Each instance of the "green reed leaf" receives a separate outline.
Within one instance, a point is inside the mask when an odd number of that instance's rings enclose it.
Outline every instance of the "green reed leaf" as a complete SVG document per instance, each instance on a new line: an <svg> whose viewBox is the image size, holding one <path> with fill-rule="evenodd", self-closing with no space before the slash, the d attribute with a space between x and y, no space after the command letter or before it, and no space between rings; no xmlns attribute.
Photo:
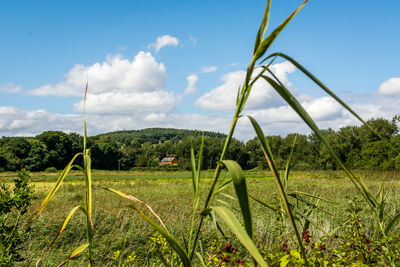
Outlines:
<svg viewBox="0 0 400 267"><path fill-rule="evenodd" d="M157 231L163 236L172 248L178 255L181 260L183 265L186 266L191 266L189 258L185 251L180 244L176 241L174 237L168 233L165 229L161 227L155 222L141 211L137 206L133 205L130 206L137 211L140 216L144 219Z"/></svg>
<svg viewBox="0 0 400 267"><path fill-rule="evenodd" d="M38 265L43 257L44 257L54 244L65 228L73 215L77 210L81 208L81 206L74 206L76 207L72 208L70 212L68 213L61 226L50 245L46 248L41 257L37 260L36 265L37 267Z"/></svg>
<svg viewBox="0 0 400 267"><path fill-rule="evenodd" d="M261 128L255 119L251 116L247 115L255 131L260 142L261 148L263 152L269 166L273 174L274 179L276 183L278 191L292 226L295 232L298 244L301 250L307 266L308 266L308 263L302 240L296 225L294 217L283 186L280 178L279 173L275 164L271 150L267 140Z"/></svg>
<svg viewBox="0 0 400 267"><path fill-rule="evenodd" d="M246 181L243 171L239 164L235 161L231 160L223 160L222 162L228 170L231 175L236 194L237 195L246 231L250 238L253 238L253 232L251 212L250 208L247 188Z"/></svg>
<svg viewBox="0 0 400 267"><path fill-rule="evenodd" d="M281 96L293 109L303 120L314 132L325 146L338 163L343 169L362 196L366 199L368 204L372 207L376 207L376 201L364 184L361 179L355 177L355 176L344 164L337 155L313 120L302 106L287 88L281 83L279 81L273 73L270 70L269 73L273 76L275 80L267 76L262 76ZM274 81L277 80L278 82Z"/></svg>
<svg viewBox="0 0 400 267"><path fill-rule="evenodd" d="M267 265L254 243L246 231L241 225L241 224L230 210L224 207L214 207L213 209L224 221L239 240L246 248L248 251L250 253L260 266L264 266L266 267Z"/></svg>
<svg viewBox="0 0 400 267"><path fill-rule="evenodd" d="M55 184L51 190L45 198L41 205L37 211L34 215L32 220L34 220L38 217L50 200L54 195L57 191L61 185L63 181L70 171L72 169L74 161L75 161L78 156L82 155L82 153L77 153L67 165L63 170L62 172L58 178Z"/></svg>
<svg viewBox="0 0 400 267"><path fill-rule="evenodd" d="M81 245L78 247L73 251L71 253L62 263L57 266L58 267L62 266L67 263L70 259L72 259L76 257L85 250L86 250L86 249L89 245L89 243L88 243Z"/></svg>
<svg viewBox="0 0 400 267"><path fill-rule="evenodd" d="M264 38L265 33L268 27L269 21L270 12L271 0L267 0L267 2L263 17L258 31L254 47L253 54L255 54L260 43Z"/></svg>
<svg viewBox="0 0 400 267"><path fill-rule="evenodd" d="M125 198L139 203L145 206L157 219L165 230L168 232L167 228L166 227L161 219L154 211L149 205L135 197L131 195L129 195L123 192L111 188L105 187L101 187L104 189L108 191L112 192Z"/></svg>

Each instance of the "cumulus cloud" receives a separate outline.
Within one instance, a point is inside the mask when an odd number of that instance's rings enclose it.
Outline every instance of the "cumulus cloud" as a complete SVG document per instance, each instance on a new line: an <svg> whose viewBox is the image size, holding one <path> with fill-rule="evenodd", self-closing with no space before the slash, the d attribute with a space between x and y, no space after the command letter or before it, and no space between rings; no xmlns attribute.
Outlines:
<svg viewBox="0 0 400 267"><path fill-rule="evenodd" d="M32 95L47 96L51 95L63 97L74 96L82 96L85 84L87 79L89 80L89 89L91 93L98 94L116 90L124 92L143 92L164 89L167 78L165 65L157 62L151 53L140 51L132 61L125 59L120 55L108 56L105 62L100 63L96 63L90 66L86 67L82 65L76 65L66 74L63 82L56 84L47 84L31 91Z"/></svg>
<svg viewBox="0 0 400 267"><path fill-rule="evenodd" d="M184 92L185 95L193 93L196 91L196 84L198 80L198 76L195 74L193 74L186 77L188 84Z"/></svg>
<svg viewBox="0 0 400 267"><path fill-rule="evenodd" d="M92 94L87 94L86 108L89 113L98 114L131 114L135 112L170 112L175 108L177 101L173 94L165 91L141 92L124 93L122 92L113 91L111 92L103 93L98 95ZM74 105L74 111L83 112L83 100Z"/></svg>
<svg viewBox="0 0 400 267"><path fill-rule="evenodd" d="M400 96L400 77L394 77L387 80L381 84L379 88L378 93L384 96Z"/></svg>
<svg viewBox="0 0 400 267"><path fill-rule="evenodd" d="M89 85L87 100L87 112L98 114L130 114L134 112L155 111L161 111L168 112L173 110L179 101L179 97L175 97L173 93L167 91L166 85L167 79L166 69L163 63L158 63L150 53L141 51L135 56L133 60L125 59L120 55L108 56L105 62L97 63L87 67L80 65L76 65L66 74L63 82L56 84L47 84L29 92L34 95L67 97L72 96L82 96L86 80L88 79ZM74 105L74 111L83 112L83 100Z"/></svg>
<svg viewBox="0 0 400 267"><path fill-rule="evenodd" d="M216 72L215 71L219 68L216 66L205 66L201 68L201 72L204 73Z"/></svg>
<svg viewBox="0 0 400 267"><path fill-rule="evenodd" d="M19 85L18 85L11 83L8 83L4 84L4 85L0 87L0 91L7 93L18 93L22 92L22 87Z"/></svg>
<svg viewBox="0 0 400 267"><path fill-rule="evenodd" d="M170 35L162 35L164 36L159 36L155 42L148 45L149 50L150 48L154 48L156 51L158 53L160 49L166 46L176 46L179 44L179 40L177 38Z"/></svg>
<svg viewBox="0 0 400 267"><path fill-rule="evenodd" d="M222 83L223 84L213 89L202 96L195 102L195 106L212 110L233 110L235 107L237 92L239 88L243 83L245 76L245 71L236 71L223 75L221 79ZM263 80L259 79L254 85L247 103L247 109L255 109L267 106L280 106L284 103L280 96L276 93L274 89ZM291 63L286 61L286 62L275 64L270 67L274 73L281 81L286 86L293 91L295 90L288 79L287 74L295 71L295 67ZM258 75L260 69L253 74Z"/></svg>
<svg viewBox="0 0 400 267"><path fill-rule="evenodd" d="M21 136L22 135L34 135L47 130L59 130L67 132L78 131L82 125L82 116L77 114L64 114L50 113L44 109L32 110L23 110L15 107L7 106L0 106L0 131L1 135Z"/></svg>

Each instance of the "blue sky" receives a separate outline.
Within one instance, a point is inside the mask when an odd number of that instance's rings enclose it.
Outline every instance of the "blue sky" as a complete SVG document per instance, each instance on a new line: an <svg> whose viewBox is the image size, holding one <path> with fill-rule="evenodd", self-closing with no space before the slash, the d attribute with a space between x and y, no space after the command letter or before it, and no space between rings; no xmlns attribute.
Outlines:
<svg viewBox="0 0 400 267"><path fill-rule="evenodd" d="M171 127L226 132L230 124L234 94L250 58L255 37L265 6L265 1L1 1L0 5L0 113L0 136L34 135L49 129L82 133L82 97L85 80L89 77L88 116L89 134L94 134L123 129L138 129L152 127ZM321 1L311 0L287 27L271 48L270 52L280 51L290 55L309 69L365 118L380 117L390 118L398 112L400 90L400 55L398 51L400 35L399 2L394 0L383 3L371 0L337 1ZM300 100L322 128L332 127L336 129L357 122L285 61L279 61L274 70ZM306 133L310 132L291 110L265 85L260 83L245 112L255 116L268 134L285 134L296 131ZM297 0L278 1L272 1L270 30L287 17L302 2ZM246 140L254 135L246 122L241 122L236 137Z"/></svg>

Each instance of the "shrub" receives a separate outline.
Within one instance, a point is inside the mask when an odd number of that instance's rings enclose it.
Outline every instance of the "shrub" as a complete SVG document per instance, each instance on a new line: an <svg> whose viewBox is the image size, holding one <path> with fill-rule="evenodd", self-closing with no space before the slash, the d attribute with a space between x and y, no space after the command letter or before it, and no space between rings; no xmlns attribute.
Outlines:
<svg viewBox="0 0 400 267"><path fill-rule="evenodd" d="M21 226L21 218L26 214L31 202L35 197L33 187L29 184L30 180L30 173L23 169L17 173L18 177L14 179L14 186L13 190L8 184L0 184L0 266L13 266L14 262L22 260L19 251L23 242L23 237L28 233L29 227L23 230Z"/></svg>

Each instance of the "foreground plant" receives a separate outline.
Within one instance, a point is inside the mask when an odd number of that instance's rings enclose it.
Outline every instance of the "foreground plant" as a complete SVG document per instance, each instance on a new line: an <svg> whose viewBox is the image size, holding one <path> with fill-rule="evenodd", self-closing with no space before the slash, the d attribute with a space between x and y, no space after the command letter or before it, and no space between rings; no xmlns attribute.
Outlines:
<svg viewBox="0 0 400 267"><path fill-rule="evenodd" d="M82 211L86 218L86 230L87 242L79 246L70 253L58 266L61 266L65 264L71 259L75 258L87 249L88 249L87 258L91 266L94 266L93 247L93 232L92 207L92 184L91 161L90 149L87 149L87 138L86 119L84 119L84 137L83 152L77 153L67 165L61 173L52 189L45 198L38 210L33 216L33 220L37 219L38 217L55 194L62 184L64 180L73 168L79 169L83 173L85 184L85 189L84 194L85 196L83 205L76 206L71 209L50 245L45 249L41 257L36 261L36 266L38 266L41 260L50 250L62 233L75 212L78 210ZM83 166L81 166L74 164L78 157L83 156ZM86 103L86 97L88 88L88 84L86 84L84 99L84 103ZM87 114L85 110L83 114Z"/></svg>
<svg viewBox="0 0 400 267"><path fill-rule="evenodd" d="M282 53L266 54L270 47L282 31L307 2L305 1L284 21L275 29L266 36L269 20L271 0L268 0L266 6L263 18L256 37L253 51L243 84L239 89L233 119L218 163L214 173L212 183L204 203L196 229L194 227L195 221L194 217L198 214L199 197L198 193L199 187L202 156L202 146L201 145L197 167L192 147L191 153L192 157L192 163L194 199L193 212L188 243L184 237L184 245L182 245L177 238L170 234L158 216L148 205L134 197L110 188L106 189L128 199L137 202L132 206L142 218L146 220L168 243L179 257L179 264L186 266L191 266L195 255L199 258L200 262L204 262L202 255L198 252L199 240L205 220L210 217L214 222L216 215L221 218L250 254L253 258L253 265L268 266L259 250L254 243L253 225L248 191L244 174L239 164L235 161L226 159L227 153L229 149L238 120L244 117L249 119L258 139L269 168L273 175L282 205L283 214L288 218L298 246L298 251L293 250L292 256L299 260L300 264L309 265L303 240L305 236L300 234L298 224L301 211L297 210L289 201L289 196L299 200L301 195L297 193L289 195L286 187L289 170L288 166L284 175L280 174L271 151L268 141L257 121L252 117L242 113L254 85L260 79L268 83L295 111L317 136L348 176L360 195L371 208L377 218L381 222L384 204L384 197L374 196L368 189L361 178L354 175L341 161L321 131L296 98L270 69L274 61L279 58L283 58L291 63L352 114L374 133L380 136L376 131L319 80L292 58ZM224 206L213 206L214 200L221 193L221 189L229 185L233 184L240 209L241 219L240 221L230 209ZM221 173L224 168L228 170L232 179L227 183L220 180ZM382 232L385 236L387 227L395 223L400 215L395 215L384 228L380 226ZM145 205L157 220L152 219L141 210L141 205ZM301 198L303 202L314 208L314 203L309 204L305 198ZM305 216L306 221L312 222Z"/></svg>
<svg viewBox="0 0 400 267"><path fill-rule="evenodd" d="M14 262L22 260L20 252L24 237L27 233L28 229L22 229L21 225L22 219L27 212L32 201L36 198L34 193L33 186L30 185L30 172L23 169L23 170L17 172L18 177L14 179L14 188L12 189L5 183L0 184L0 266L14 266Z"/></svg>

